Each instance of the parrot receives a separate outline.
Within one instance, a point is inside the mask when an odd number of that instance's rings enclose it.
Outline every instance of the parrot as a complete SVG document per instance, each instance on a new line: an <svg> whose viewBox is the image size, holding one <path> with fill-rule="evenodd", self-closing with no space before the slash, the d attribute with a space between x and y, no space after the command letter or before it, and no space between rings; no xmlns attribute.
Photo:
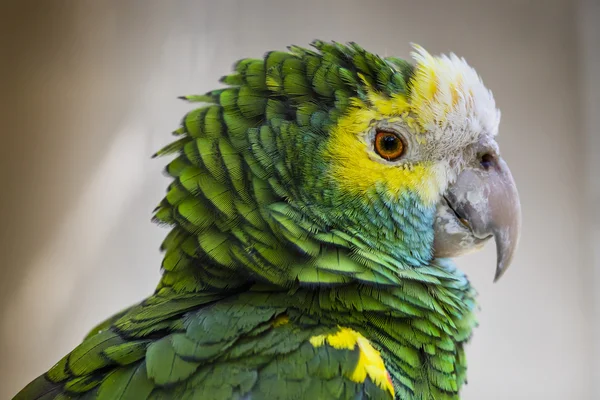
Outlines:
<svg viewBox="0 0 600 400"><path fill-rule="evenodd" d="M476 291L452 258L480 249L493 238L496 245L496 280L501 277L513 260L520 237L521 211L516 184L496 142L501 117L492 93L465 59L452 53L435 56L414 43L410 60L373 54L355 43L314 40L309 47L293 46L267 53L261 58L243 58L220 81L222 87L203 94L183 96L192 110L184 116L173 141L153 156L170 156L165 172L171 178L165 196L153 213L153 221L170 228L162 244L161 278L153 295L98 324L77 347L18 393L14 400L198 399L215 400L312 399L458 400L468 372L465 347L477 325Z"/></svg>

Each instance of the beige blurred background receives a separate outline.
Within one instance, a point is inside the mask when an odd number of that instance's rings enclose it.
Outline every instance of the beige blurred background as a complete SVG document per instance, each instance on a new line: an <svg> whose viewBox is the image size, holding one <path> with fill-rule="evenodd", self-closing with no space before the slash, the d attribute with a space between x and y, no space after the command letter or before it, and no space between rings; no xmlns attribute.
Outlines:
<svg viewBox="0 0 600 400"><path fill-rule="evenodd" d="M314 38L356 41L374 53L407 57L412 41L435 53L452 51L466 58L493 91L502 113L500 144L520 189L524 216L521 248L512 268L499 284L492 285L494 246L459 261L480 292L480 324L468 350L470 371L464 399L600 399L599 389L598 296L600 281L600 231L599 205L600 193L600 137L600 2L559 0L521 1L326 1L210 1L2 1L0 12L0 172L0 399L7 399L74 347L95 323L151 293L158 279L160 258L158 247L166 231L149 223L152 209L161 198L168 181L160 174L165 160L150 160L150 154L171 140L169 134L189 107L175 97L210 90L237 59L293 44L306 45Z"/></svg>

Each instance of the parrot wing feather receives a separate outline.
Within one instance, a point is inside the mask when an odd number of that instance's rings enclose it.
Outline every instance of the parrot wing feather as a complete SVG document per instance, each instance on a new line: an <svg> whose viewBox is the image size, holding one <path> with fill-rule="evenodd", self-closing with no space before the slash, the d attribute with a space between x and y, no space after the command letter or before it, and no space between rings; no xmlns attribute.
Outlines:
<svg viewBox="0 0 600 400"><path fill-rule="evenodd" d="M113 399L123 400L134 399L295 399L301 394L303 398L334 399L391 399L394 390L379 354L361 334L349 328L342 328L332 324L320 324L295 310L271 305L263 293L249 293L240 294L204 296L204 304L197 300L203 296L195 296L193 302L175 293L156 295L111 319L112 323L89 337L48 372L32 382L16 396L13 400L88 399L98 400Z"/></svg>

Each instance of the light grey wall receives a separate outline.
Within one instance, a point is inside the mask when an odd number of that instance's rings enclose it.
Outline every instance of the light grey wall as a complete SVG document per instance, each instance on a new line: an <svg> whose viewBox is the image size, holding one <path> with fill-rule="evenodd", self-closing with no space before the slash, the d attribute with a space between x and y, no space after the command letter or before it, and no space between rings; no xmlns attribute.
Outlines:
<svg viewBox="0 0 600 400"><path fill-rule="evenodd" d="M592 399L592 294L595 288L586 245L585 187L594 176L586 173L583 127L579 121L583 76L578 78L578 15L571 1L352 1L115 1L76 1L12 2L3 8L0 35L3 108L0 165L2 182L0 244L0 398L7 398L69 351L95 323L150 293L158 280L160 257L157 248L166 231L149 224L151 211L160 199L168 182L160 173L164 160L151 160L148 155L170 140L169 134L189 107L175 99L178 95L211 90L235 60L292 44L305 45L315 38L356 41L373 52L407 57L413 41L435 53L452 51L467 58L494 92L502 114L500 145L520 189L523 208L523 238L515 264L498 285L492 285L494 248L459 260L481 294L480 325L468 350L470 371L464 399ZM598 67L589 62L587 77ZM592 123L599 113L589 110Z"/></svg>
<svg viewBox="0 0 600 400"><path fill-rule="evenodd" d="M585 254L589 257L591 270L593 275L584 290L589 293L590 301L593 305L593 318L591 322L593 342L590 351L593 360L592 369L594 382L600 382L600 343L598 339L600 335L600 295L598 291L600 285L600 139L600 2L596 0L583 0L580 5L578 17L579 22L578 26L580 57L580 67L578 71L580 75L582 131L584 137L585 153L585 192L587 201L586 208L587 216L586 220L589 233L585 241L588 248ZM596 384L592 393L594 398L600 398L600 386Z"/></svg>

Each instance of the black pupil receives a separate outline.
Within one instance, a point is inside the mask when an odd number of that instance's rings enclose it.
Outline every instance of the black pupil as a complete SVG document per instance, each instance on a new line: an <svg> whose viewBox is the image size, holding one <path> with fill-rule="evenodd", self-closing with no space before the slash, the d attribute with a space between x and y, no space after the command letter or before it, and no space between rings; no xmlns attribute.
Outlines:
<svg viewBox="0 0 600 400"><path fill-rule="evenodd" d="M382 148L387 152L393 152L397 150L398 146L398 140L395 136L391 135L386 135L382 138L381 142Z"/></svg>

